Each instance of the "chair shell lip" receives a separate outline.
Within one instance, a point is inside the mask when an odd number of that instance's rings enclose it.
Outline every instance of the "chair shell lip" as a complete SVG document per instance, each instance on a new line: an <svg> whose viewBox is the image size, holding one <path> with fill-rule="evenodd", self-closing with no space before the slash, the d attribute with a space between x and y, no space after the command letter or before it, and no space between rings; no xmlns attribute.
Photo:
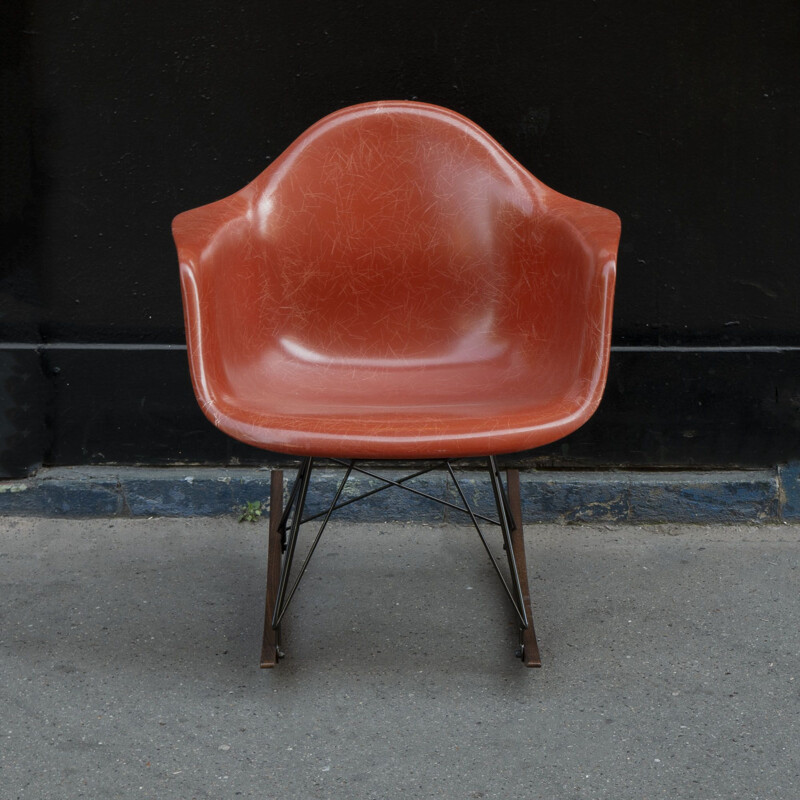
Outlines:
<svg viewBox="0 0 800 800"><path fill-rule="evenodd" d="M524 451L554 442L573 432L590 418L600 403L608 371L617 249L621 227L619 217L612 211L564 196L540 182L483 129L459 113L437 105L408 100L387 100L356 104L333 112L312 125L259 175L231 196L177 215L171 223L178 254L191 381L199 404L206 417L219 429L238 440L265 450L293 455L378 460L476 457ZM219 228L245 215L255 187L265 176L282 168L308 139L339 120L400 110L446 119L475 135L518 174L527 177L546 200L549 214L584 214L589 221L586 236L596 266L599 315L590 374L585 374L580 394L567 399L558 407L552 407L546 419L519 412L455 420L432 415L396 414L383 419L368 415L293 415L289 408L283 413L255 413L237 406L234 398L227 398L207 369L208 336L204 335L203 303L197 283L197 272L204 245Z"/></svg>

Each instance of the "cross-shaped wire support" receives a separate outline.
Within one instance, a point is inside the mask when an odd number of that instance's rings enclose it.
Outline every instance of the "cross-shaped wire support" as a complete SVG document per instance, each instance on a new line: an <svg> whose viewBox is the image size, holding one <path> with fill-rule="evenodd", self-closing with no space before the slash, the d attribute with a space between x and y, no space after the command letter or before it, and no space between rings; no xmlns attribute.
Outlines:
<svg viewBox="0 0 800 800"><path fill-rule="evenodd" d="M261 661L261 667L273 667L283 655L280 639L281 622L292 600L330 518L335 511L392 487L396 487L469 515L519 620L520 639L517 654L527 666L538 667L541 663L531 612L520 504L519 477L517 470L507 470L507 492L494 456L488 458L489 474L497 511L497 518L488 517L475 511L471 506L448 459L395 480L358 465L356 461L331 460L346 468L329 507L324 511L304 517L307 495L314 464L313 457L304 458L300 466L285 508L281 512L283 499L283 472L272 470L271 477L269 544L265 617ZM413 479L442 467L446 468L455 486L462 504L458 505L407 485ZM319 519L321 523L302 564L292 579L292 572L300 526ZM500 528L507 557L509 582L489 547L480 522ZM353 471L382 481L381 485L352 498L342 499L343 490Z"/></svg>

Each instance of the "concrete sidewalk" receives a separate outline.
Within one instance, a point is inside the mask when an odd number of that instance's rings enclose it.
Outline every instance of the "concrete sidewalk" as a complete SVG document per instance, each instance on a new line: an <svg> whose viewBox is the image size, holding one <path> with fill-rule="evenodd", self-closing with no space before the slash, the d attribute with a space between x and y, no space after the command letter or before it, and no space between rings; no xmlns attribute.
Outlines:
<svg viewBox="0 0 800 800"><path fill-rule="evenodd" d="M284 623L285 660L273 671L258 670L267 524L240 524L228 519L0 519L0 798L67 798L397 798L664 798L796 800L800 795L800 527L680 527L528 526L528 552L534 613L545 666L528 671L512 656L515 640L511 609L473 530L452 525L334 524L326 534Z"/></svg>

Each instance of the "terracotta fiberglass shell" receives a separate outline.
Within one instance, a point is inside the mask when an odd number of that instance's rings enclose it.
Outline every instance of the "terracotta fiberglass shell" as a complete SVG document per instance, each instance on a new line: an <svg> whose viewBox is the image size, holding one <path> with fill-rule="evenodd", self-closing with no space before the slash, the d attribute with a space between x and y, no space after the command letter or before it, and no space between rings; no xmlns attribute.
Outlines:
<svg viewBox="0 0 800 800"><path fill-rule="evenodd" d="M563 196L540 183L483 130L455 112L426 104L400 101L369 103L343 109L313 125L252 182L228 198L178 215L172 225L179 256L189 358L194 389L203 411L216 426L237 439L262 448L292 454L354 458L418 458L475 456L525 450L557 440L583 424L599 404L607 373L619 219L613 212Z"/></svg>

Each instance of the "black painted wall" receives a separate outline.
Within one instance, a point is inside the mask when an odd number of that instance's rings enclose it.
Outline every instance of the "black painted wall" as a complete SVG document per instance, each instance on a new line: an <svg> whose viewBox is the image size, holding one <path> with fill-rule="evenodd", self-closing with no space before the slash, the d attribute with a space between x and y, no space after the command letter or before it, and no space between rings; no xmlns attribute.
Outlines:
<svg viewBox="0 0 800 800"><path fill-rule="evenodd" d="M568 439L527 458L552 466L758 466L800 458L800 159L800 5L794 0L745 0L735 3L666 2L413 0L388 4L357 2L209 2L131 3L120 0L43 0L2 4L0 159L1 262L0 267L0 476L22 475L41 464L112 463L259 463L264 455L217 434L195 406L187 376L176 260L168 226L175 213L231 193L255 176L303 130L329 111L364 100L414 98L450 107L474 119L545 183L563 192L616 210L623 219L612 366L606 398L595 419Z"/></svg>

